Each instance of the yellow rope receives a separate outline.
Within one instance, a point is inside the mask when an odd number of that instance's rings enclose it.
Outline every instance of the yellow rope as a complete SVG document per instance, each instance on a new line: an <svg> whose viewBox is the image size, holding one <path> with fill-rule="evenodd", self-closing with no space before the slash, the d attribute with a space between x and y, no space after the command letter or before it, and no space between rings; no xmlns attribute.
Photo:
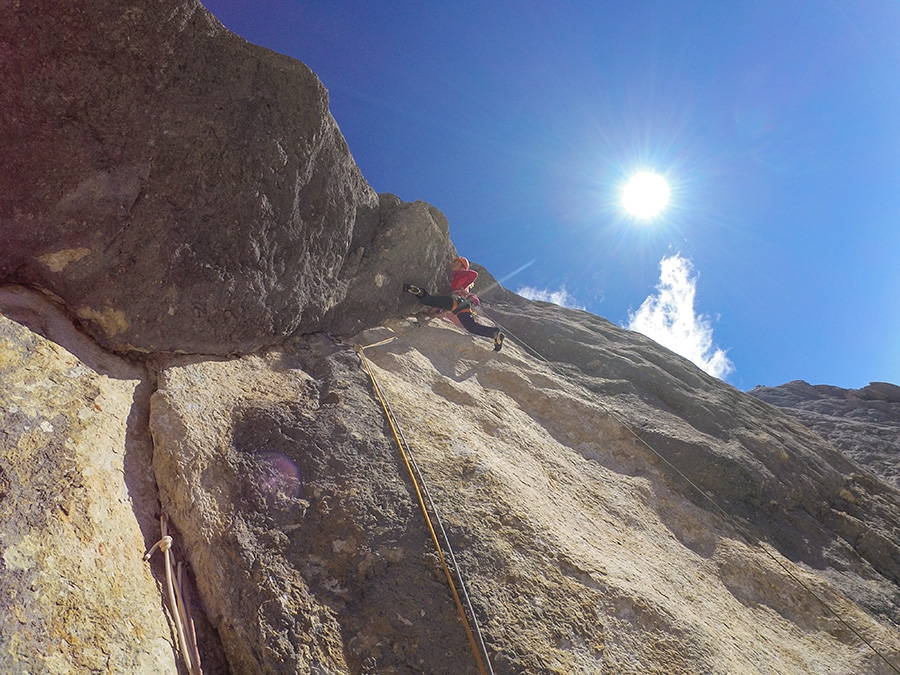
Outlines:
<svg viewBox="0 0 900 675"><path fill-rule="evenodd" d="M364 353L365 349L389 342L395 338L391 338L380 342L365 346L359 346L356 350L363 366L370 378L377 398L382 406L412 481L417 497L435 546L445 575L449 584L479 668L479 672L485 675L489 672L493 675L486 650L483 658L455 583L449 568L436 532L427 508L420 483L413 468L413 463L401 438L401 433L389 406L381 392L379 385ZM473 611L472 621L478 631L477 622ZM479 639L484 650L484 644L479 632Z"/></svg>
<svg viewBox="0 0 900 675"><path fill-rule="evenodd" d="M743 534L749 542L756 545L796 583L806 592L816 600L834 617L875 653L887 666L900 675L900 669L892 663L868 640L835 611L830 605L798 577L767 548L761 545L760 540L747 530L722 507L705 491L697 485L671 462L634 431L624 420L605 405L596 397L597 403L603 410L620 424L640 443L652 452L706 499L735 529ZM546 363L556 372L564 378L569 380L569 376L552 362L492 318L491 320L509 336Z"/></svg>

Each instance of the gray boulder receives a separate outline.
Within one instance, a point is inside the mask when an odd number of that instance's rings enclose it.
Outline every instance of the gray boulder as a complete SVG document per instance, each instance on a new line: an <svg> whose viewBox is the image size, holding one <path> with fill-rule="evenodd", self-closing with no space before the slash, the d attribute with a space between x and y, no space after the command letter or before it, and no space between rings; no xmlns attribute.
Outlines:
<svg viewBox="0 0 900 675"><path fill-rule="evenodd" d="M404 203L395 195L385 194L380 196L380 221L378 229L349 254L344 272L349 284L345 299L330 311L322 323L321 329L350 336L367 327L378 326L386 317L397 317L420 311L424 307L412 296L402 292L403 283L412 283L437 294L448 288L450 273L449 263L457 254L450 240L448 220L438 209L424 202Z"/></svg>
<svg viewBox="0 0 900 675"><path fill-rule="evenodd" d="M103 345L117 351L226 353L251 351L295 332L316 330L325 314L343 299L347 284L339 279L352 242L372 237L378 222L378 197L361 176L329 110L327 91L303 63L250 44L224 29L196 0L168 0L137 4L120 0L44 1L0 4L0 65L4 82L0 96L0 280L44 289L61 298L87 331Z"/></svg>

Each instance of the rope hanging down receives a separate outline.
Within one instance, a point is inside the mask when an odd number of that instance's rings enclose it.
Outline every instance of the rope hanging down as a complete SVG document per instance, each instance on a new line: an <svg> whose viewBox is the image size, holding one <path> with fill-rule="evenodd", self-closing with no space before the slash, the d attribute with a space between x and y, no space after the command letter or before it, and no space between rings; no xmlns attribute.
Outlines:
<svg viewBox="0 0 900 675"><path fill-rule="evenodd" d="M791 578L801 588L812 597L846 628L850 631L893 671L900 675L900 670L866 638L843 618L821 597L797 576L751 533L718 504L712 497L689 478L684 473L640 436L619 416L606 406L596 397L596 401L601 408L627 430L633 437L667 465L710 503L723 517L753 545L757 546ZM515 335L492 317L488 317L511 338L549 366L553 370L564 378L569 379L568 375L553 362Z"/></svg>
<svg viewBox="0 0 900 675"><path fill-rule="evenodd" d="M475 656L481 675L493 675L489 657L468 593L448 537L422 475L412 456L411 448L402 433L391 408L379 385L364 353L365 349L389 343L400 336L395 336L370 345L357 346L356 350L362 364L372 383L375 394L382 406L412 481L420 506L428 527L442 566ZM462 600L444 554L445 547L455 573L462 595ZM433 522L436 522L444 543L442 547Z"/></svg>
<svg viewBox="0 0 900 675"><path fill-rule="evenodd" d="M202 675L195 631L189 605L185 600L184 596L182 572L184 563L175 563L171 548L174 541L167 531L168 518L165 514L160 514L161 538L144 556L144 560L149 560L154 552L158 549L162 551L165 559L166 581L166 588L169 607L176 630L181 653L189 675Z"/></svg>

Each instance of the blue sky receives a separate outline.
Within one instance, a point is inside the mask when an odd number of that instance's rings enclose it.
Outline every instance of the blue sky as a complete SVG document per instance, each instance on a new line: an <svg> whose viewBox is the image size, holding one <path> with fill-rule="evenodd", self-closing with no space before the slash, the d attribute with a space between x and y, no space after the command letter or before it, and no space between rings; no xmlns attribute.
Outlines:
<svg viewBox="0 0 900 675"><path fill-rule="evenodd" d="M895 0L602 1L386 2L301 2L294 0L208 0L203 4L230 29L250 41L302 60L329 89L332 111L364 176L376 190L431 203L449 217L451 237L460 253L486 266L506 287L580 307L622 326L639 326L703 366L742 390L796 380L858 389L872 381L900 382L900 36L900 3ZM668 208L652 221L636 222L621 208L621 187L639 169L663 174L673 191Z"/></svg>

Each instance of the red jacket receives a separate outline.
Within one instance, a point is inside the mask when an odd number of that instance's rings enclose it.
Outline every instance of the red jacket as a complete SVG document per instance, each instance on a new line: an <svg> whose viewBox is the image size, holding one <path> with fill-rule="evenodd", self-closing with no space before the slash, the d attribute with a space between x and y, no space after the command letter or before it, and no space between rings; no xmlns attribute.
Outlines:
<svg viewBox="0 0 900 675"><path fill-rule="evenodd" d="M467 288L476 280L478 273L473 270L458 270L453 273L450 284L450 293L461 291Z"/></svg>

